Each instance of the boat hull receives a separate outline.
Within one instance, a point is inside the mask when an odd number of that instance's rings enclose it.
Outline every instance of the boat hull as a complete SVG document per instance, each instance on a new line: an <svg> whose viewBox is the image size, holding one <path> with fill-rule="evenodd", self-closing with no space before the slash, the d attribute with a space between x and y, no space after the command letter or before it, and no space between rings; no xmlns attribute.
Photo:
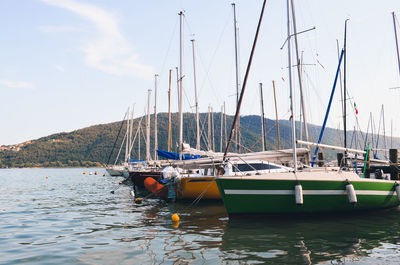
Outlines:
<svg viewBox="0 0 400 265"><path fill-rule="evenodd" d="M307 179L307 173L297 178L289 175L285 174L278 179L274 175L257 178L237 178L221 177L216 180L219 189L226 209L230 216L245 215L282 214L313 213L321 213L354 212L364 210L371 210L389 208L398 206L398 200L395 190L396 181L390 181L366 179L357 178L353 176L342 176L332 180L327 175L324 179L313 176ZM297 205L295 198L295 186L298 182L302 185L303 195L303 205ZM349 198L346 190L346 186L349 182L353 185L357 199L357 203L353 204L349 202Z"/></svg>
<svg viewBox="0 0 400 265"><path fill-rule="evenodd" d="M183 177L179 180L178 189L178 199L198 199L196 198L207 199L220 200L221 196L216 183L215 177L211 176L205 177Z"/></svg>
<svg viewBox="0 0 400 265"><path fill-rule="evenodd" d="M106 170L110 175L114 177L115 176L123 176L123 170L116 169L110 168L106 168Z"/></svg>
<svg viewBox="0 0 400 265"><path fill-rule="evenodd" d="M149 177L153 178L154 180L158 181L162 179L162 172L160 171L148 171L145 170L141 171L130 171L129 174L129 180L133 182L134 185L141 188L145 187L144 184L145 179Z"/></svg>

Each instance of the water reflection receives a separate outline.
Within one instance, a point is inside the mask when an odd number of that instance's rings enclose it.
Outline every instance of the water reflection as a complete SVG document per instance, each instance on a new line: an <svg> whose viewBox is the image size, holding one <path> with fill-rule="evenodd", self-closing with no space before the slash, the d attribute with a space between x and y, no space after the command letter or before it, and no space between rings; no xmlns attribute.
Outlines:
<svg viewBox="0 0 400 265"><path fill-rule="evenodd" d="M330 216L310 217L298 219L291 219L273 218L254 221L244 220L230 220L222 237L223 241L221 249L227 257L226 261L232 260L246 262L281 263L295 263L312 264L329 262L338 263L348 263L362 261L368 262L372 250L380 247L384 244L397 245L399 241L399 223L400 213L398 209L387 211L374 212L352 216ZM400 260L398 256L397 262Z"/></svg>
<svg viewBox="0 0 400 265"><path fill-rule="evenodd" d="M0 172L0 180L4 185L0 186L0 229L2 233L0 244L7 247L0 249L0 264L7 264L52 264L56 263L77 264L136 264L187 263L196 264L263 263L304 264L327 263L366 263L375 264L400 263L399 231L400 213L396 210L352 216L317 217L297 219L282 218L232 220L228 219L222 202L209 202L203 201L193 206L191 202L167 203L157 199L145 198L142 204L135 204L130 194L129 187L118 184L119 180L100 176L82 176L82 169L33 169L31 170L8 170ZM177 212L180 217L179 227L174 227L170 216Z"/></svg>

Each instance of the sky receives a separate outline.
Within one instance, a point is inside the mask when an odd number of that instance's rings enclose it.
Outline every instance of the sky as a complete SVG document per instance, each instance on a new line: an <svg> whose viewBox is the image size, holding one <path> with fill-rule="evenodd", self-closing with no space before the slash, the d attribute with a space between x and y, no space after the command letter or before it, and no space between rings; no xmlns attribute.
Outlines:
<svg viewBox="0 0 400 265"><path fill-rule="evenodd" d="M226 113L233 115L236 104L233 7L232 1L156 0L143 1L103 0L1 0L0 5L0 36L0 90L2 97L0 108L0 145L15 144L60 132L67 132L94 125L122 120L128 107L133 107L135 118L144 115L147 105L148 89L152 90L151 98L153 111L155 83L157 83L157 111L168 112L169 69L172 69L172 111L177 111L176 68L179 64L179 12L183 10L183 68L184 111L194 112L193 50L191 40L195 39L196 74L200 112L207 112L210 105L218 113L226 102ZM399 116L400 90L389 88L400 87L400 79L396 53L392 12L400 16L400 0L375 1L349 0L326 1L314 0L294 0L298 32L316 27L315 29L298 35L299 50L303 61L303 80L307 121L321 126L325 114L338 63L338 49L343 48L344 22L348 18L347 41L347 87L350 98L348 102L348 128L353 129L356 115L360 128L366 132L371 114L378 131L383 103L386 135L400 136L400 121ZM260 114L259 97L259 83L264 87L265 116L275 120L272 80L276 81L279 119L289 119L289 96L287 46L281 48L287 38L286 1L268 0L251 68L241 111L242 115ZM236 0L236 6L238 27L240 84L244 78L263 0ZM328 123L329 127L342 128L340 87L336 90ZM299 92L296 68L294 68L295 114L299 119ZM353 113L354 102L358 110L358 116ZM383 134L383 121L379 129Z"/></svg>

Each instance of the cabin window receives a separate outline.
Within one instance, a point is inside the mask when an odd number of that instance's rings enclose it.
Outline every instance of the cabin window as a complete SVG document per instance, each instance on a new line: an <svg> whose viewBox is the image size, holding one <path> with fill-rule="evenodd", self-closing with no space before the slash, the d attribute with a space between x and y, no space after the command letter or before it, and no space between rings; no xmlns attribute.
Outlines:
<svg viewBox="0 0 400 265"><path fill-rule="evenodd" d="M237 164L232 167L233 171L236 172L241 172L259 170L266 170L275 169L279 169L280 167L275 165L260 163L251 163L249 164Z"/></svg>

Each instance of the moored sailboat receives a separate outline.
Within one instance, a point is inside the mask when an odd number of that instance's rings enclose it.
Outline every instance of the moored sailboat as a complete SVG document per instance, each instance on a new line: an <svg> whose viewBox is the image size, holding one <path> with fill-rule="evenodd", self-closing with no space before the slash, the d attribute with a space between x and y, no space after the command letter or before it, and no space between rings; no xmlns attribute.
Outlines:
<svg viewBox="0 0 400 265"><path fill-rule="evenodd" d="M365 178L360 176L355 172L350 171L347 162L347 149L345 143L345 163L336 168L315 168L303 167L299 168L296 155L296 141L293 102L293 90L291 76L290 39L291 35L290 31L289 10L290 0L288 0L288 48L290 97L291 101L293 159L291 172L267 172L260 175L248 175L238 178L221 175L217 177L216 181L226 209L229 216L277 214L321 213L356 212L366 210L373 210L398 207L400 198L400 188L397 172L391 179ZM264 1L253 47L253 53L265 5ZM241 102L245 90L246 80L252 56L249 63L239 102ZM240 108L240 103L235 115L234 128ZM223 158L229 150L229 141ZM355 150L356 154L365 152ZM341 66L339 61L338 71ZM397 158L393 163L398 163ZM232 139L232 131L230 139Z"/></svg>

